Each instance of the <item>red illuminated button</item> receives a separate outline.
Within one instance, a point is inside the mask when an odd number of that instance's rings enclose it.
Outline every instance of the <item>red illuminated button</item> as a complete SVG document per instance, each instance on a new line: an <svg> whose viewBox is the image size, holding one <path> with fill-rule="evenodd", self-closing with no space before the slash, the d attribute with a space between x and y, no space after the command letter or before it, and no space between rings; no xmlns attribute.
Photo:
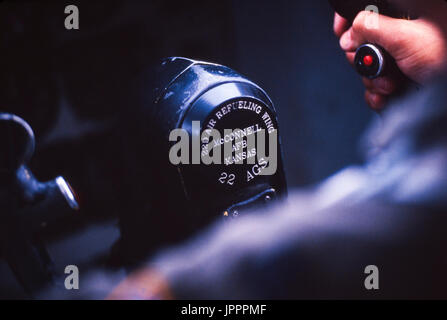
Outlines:
<svg viewBox="0 0 447 320"><path fill-rule="evenodd" d="M370 55L368 55L364 57L363 60L364 65L368 67L372 66L373 62L374 62L374 58Z"/></svg>

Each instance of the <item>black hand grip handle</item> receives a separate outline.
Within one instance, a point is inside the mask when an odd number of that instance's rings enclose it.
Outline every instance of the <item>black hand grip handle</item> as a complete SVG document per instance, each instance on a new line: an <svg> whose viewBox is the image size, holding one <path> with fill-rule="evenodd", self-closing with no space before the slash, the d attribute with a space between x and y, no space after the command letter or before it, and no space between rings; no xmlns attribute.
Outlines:
<svg viewBox="0 0 447 320"><path fill-rule="evenodd" d="M34 154L35 139L33 131L26 121L15 115L7 113L0 113L0 249L3 257L8 263L17 279L28 294L32 295L43 287L52 284L52 262L45 248L44 243L36 236L43 223L50 222L79 209L78 202L74 193L64 178L60 177L47 182L39 182L25 165Z"/></svg>
<svg viewBox="0 0 447 320"><path fill-rule="evenodd" d="M15 115L7 113L0 113L0 173L11 173L17 170L22 165L30 160L34 152L35 144L35 140L34 133L30 126L21 118Z"/></svg>
<svg viewBox="0 0 447 320"><path fill-rule="evenodd" d="M15 115L7 113L0 113L0 173L15 176L15 183L19 188L24 203L34 203L39 201L45 197L51 197L54 203L64 203L69 209L78 210L79 206L75 194L63 177L58 177L51 181L44 183L37 181L32 174L30 170L26 167L26 163L30 160L34 152L35 144L35 137L32 129L26 121Z"/></svg>

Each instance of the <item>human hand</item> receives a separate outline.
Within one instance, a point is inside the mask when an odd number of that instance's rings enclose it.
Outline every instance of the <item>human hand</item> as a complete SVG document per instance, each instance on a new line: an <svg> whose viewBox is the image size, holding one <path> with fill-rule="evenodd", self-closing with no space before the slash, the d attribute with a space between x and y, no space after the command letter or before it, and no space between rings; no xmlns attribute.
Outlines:
<svg viewBox="0 0 447 320"><path fill-rule="evenodd" d="M414 82L422 85L428 81L447 66L447 26L445 22L447 19L435 19L431 16L423 16L416 20L397 19L379 15L378 28L368 28L368 16L375 13L363 11L358 14L351 27L348 21L336 13L334 21L334 32L340 39L340 46L345 52L349 62L354 65L355 52L358 47L365 43L372 43L380 45L396 60L397 65L404 75ZM366 88L365 99L372 109L381 110L389 97L401 89L405 82L401 75L388 75L372 80L363 77L363 82Z"/></svg>

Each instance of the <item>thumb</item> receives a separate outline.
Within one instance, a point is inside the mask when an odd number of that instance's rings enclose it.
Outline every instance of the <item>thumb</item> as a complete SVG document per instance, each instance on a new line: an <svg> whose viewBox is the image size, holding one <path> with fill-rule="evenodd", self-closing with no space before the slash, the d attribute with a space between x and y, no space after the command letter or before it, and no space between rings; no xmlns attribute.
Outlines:
<svg viewBox="0 0 447 320"><path fill-rule="evenodd" d="M401 44L407 39L406 30L408 30L408 20L391 18L386 16L371 12L363 11L358 14L349 30L344 33L340 40L340 45L344 51L353 52L360 46L366 43L371 43L378 44L386 50L393 56L401 48Z"/></svg>

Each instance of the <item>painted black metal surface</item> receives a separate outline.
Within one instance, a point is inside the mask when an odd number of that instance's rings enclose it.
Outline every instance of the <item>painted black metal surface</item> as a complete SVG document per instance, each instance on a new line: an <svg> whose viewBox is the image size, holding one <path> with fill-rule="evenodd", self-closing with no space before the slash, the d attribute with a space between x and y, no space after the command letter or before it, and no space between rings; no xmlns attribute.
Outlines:
<svg viewBox="0 0 447 320"><path fill-rule="evenodd" d="M249 203L259 204L257 196L265 193L269 199L286 196L287 190L283 166L281 143L276 112L272 102L263 89L228 67L216 64L175 57L164 60L154 73L154 89L146 106L142 111L140 125L144 127L141 131L146 138L140 146L149 152L150 156L146 159L147 181L146 189L149 208L146 212L126 212L121 215L121 224L123 252L135 251L135 255L142 255L151 249L155 249L160 242L172 242L180 239L219 217L228 216L230 208L239 207L249 209ZM249 151L243 140L247 140L247 135L253 135L264 128L267 142L271 132L275 131L277 135L277 171L271 175L263 175L259 173L268 165L265 159L257 159L257 146ZM182 129L188 133L191 149L188 163L172 164L169 159L170 149L179 141L169 141L170 133L176 129ZM200 157L208 143L222 148L221 164L205 164ZM233 149L232 156L224 158L223 143L226 138L225 129L233 131L244 136L239 145L231 135L227 138L232 140ZM204 134L213 128L220 133L222 141L204 140ZM163 230L164 234L151 234L151 228ZM248 163L247 158L255 159L255 163ZM197 142L196 149L192 146ZM193 159L198 157L198 163ZM195 127L194 123L201 125Z"/></svg>
<svg viewBox="0 0 447 320"><path fill-rule="evenodd" d="M0 113L0 133L2 137L0 171L0 217L2 222L0 226L0 236L1 254L7 261L14 274L27 293L31 295L50 284L53 276L51 259L45 248L44 243L39 240L38 234L39 230L52 220L59 219L63 216L71 214L72 210L78 210L79 206L74 193L64 178L60 177L48 182L39 182L26 166L34 151L34 133L30 126L22 119L14 115L6 113Z"/></svg>

